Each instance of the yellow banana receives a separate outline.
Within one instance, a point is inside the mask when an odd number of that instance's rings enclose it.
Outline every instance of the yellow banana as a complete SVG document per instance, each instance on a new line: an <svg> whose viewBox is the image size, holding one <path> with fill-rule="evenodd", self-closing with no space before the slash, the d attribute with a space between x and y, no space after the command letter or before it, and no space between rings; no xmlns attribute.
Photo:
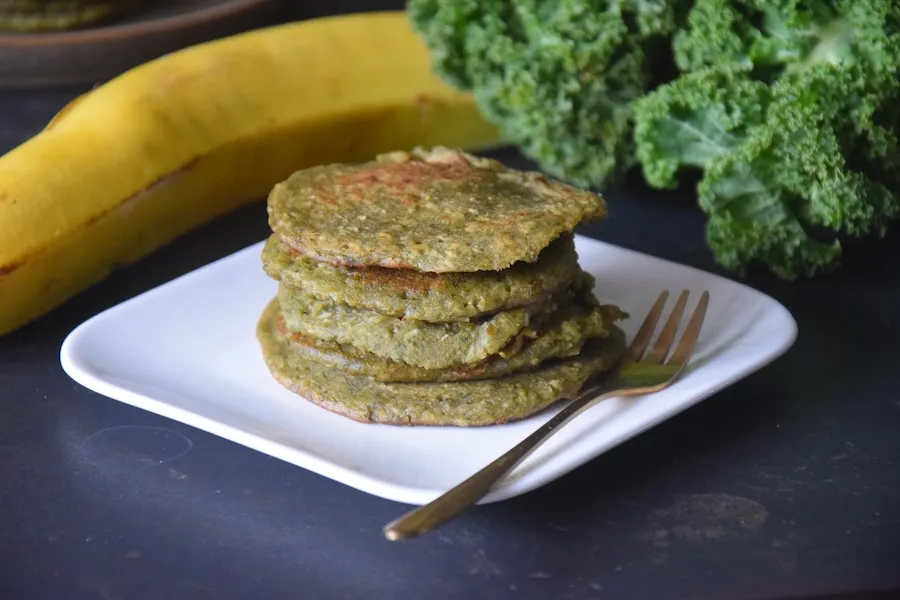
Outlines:
<svg viewBox="0 0 900 600"><path fill-rule="evenodd" d="M41 132L0 159L0 335L37 318L107 275L116 266L131 263L185 232L240 205L266 196L272 186L298 168L325 162L367 160L375 153L417 146L445 145L477 149L498 144L498 132L481 117L470 96L456 91L431 73L429 54L400 10L309 20L258 30L194 46L139 66L79 98L64 109Z"/></svg>

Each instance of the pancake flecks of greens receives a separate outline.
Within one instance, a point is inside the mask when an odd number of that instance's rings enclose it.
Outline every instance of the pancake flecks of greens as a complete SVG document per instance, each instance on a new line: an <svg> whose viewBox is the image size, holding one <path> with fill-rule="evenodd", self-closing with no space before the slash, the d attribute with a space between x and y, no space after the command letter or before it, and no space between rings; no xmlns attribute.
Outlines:
<svg viewBox="0 0 900 600"><path fill-rule="evenodd" d="M265 363L275 379L288 389L327 410L361 422L397 425L435 425L480 426L516 421L534 414L562 399L575 395L590 378L611 368L621 356L625 346L624 336L618 327L611 326L609 337L589 341L578 355L545 363L538 369L486 380L420 383L381 383L368 377L351 375L311 360L296 351L287 338L277 331L277 303L271 303L258 323L257 333Z"/></svg>
<svg viewBox="0 0 900 600"><path fill-rule="evenodd" d="M330 366L352 375L366 376L382 382L460 381L478 379L489 379L532 369L549 359L577 355L588 340L608 336L608 327L624 316L616 307L584 303L573 303L554 314L531 335L516 336L500 353L490 356L479 363L442 369L427 369L388 359L360 350L349 344L342 344L332 341L327 342L289 331L281 314L277 316L279 333L287 337L297 354L326 366Z"/></svg>
<svg viewBox="0 0 900 600"><path fill-rule="evenodd" d="M434 322L465 320L487 313L519 307L538 301L560 290L578 277L580 272L572 234L566 232L545 248L535 263L517 262L507 270L466 273L428 273L406 269L393 269L382 267L344 267L316 261L289 247L274 233L264 244L262 259L264 269L269 276L309 295L390 316Z"/></svg>
<svg viewBox="0 0 900 600"><path fill-rule="evenodd" d="M466 322L435 323L391 317L309 296L280 283L278 291L278 300L287 328L312 338L349 345L384 358L427 369L441 369L478 363L492 355L499 353L520 334L532 335L531 325L535 319L547 318L561 302L567 300L575 293L573 287L530 308L517 308L499 312L485 318ZM590 283L584 279L580 284L586 287Z"/></svg>
<svg viewBox="0 0 900 600"><path fill-rule="evenodd" d="M324 165L301 170L274 186L267 201L270 228L294 249L321 262L352 266L377 266L433 272L467 272L506 269L517 261L534 262L549 243L586 220L606 217L606 205L599 195L552 180L543 174L508 169L498 161L444 148L429 151L397 152L379 156L375 161L360 165Z"/></svg>

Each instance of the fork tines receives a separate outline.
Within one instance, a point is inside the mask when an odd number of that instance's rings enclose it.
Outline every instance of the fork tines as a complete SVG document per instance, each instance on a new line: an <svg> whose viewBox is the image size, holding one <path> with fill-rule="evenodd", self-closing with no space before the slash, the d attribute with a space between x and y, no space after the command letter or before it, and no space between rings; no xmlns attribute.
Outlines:
<svg viewBox="0 0 900 600"><path fill-rule="evenodd" d="M689 290L682 290L670 315L652 348L645 354L669 296L669 290L664 290L657 299L626 352L624 359L627 362L638 362L658 364L673 364L678 365L686 363L696 346L709 301L709 291L704 291L686 327L679 343L670 357L666 360L672 347L688 301Z"/></svg>

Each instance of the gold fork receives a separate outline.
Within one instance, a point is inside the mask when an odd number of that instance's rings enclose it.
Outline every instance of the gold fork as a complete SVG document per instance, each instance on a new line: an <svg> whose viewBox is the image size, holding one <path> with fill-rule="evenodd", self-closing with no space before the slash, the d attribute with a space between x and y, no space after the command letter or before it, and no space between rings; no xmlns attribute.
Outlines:
<svg viewBox="0 0 900 600"><path fill-rule="evenodd" d="M684 371L695 349L709 302L709 293L704 291L673 353L669 356L690 294L686 290L681 293L670 316L650 351L646 352L669 295L667 290L660 294L616 368L606 377L582 390L577 397L547 423L506 453L464 481L426 505L414 509L385 526L383 531L386 538L393 541L411 538L431 530L453 518L485 496L493 485L551 436L584 410L607 398L643 395L664 389L676 380Z"/></svg>

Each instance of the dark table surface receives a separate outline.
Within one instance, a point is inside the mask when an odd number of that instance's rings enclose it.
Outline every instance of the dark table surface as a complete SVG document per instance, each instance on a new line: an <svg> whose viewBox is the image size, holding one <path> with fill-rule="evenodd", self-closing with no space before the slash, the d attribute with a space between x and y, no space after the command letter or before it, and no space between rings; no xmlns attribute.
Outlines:
<svg viewBox="0 0 900 600"><path fill-rule="evenodd" d="M524 496L474 509L436 534L406 544L384 541L379 528L408 507L374 497L206 433L89 392L67 378L58 362L59 345L72 328L101 310L259 240L267 234L264 205L260 202L204 227L94 287L40 321L0 339L0 558L0 598L12 599L453 598L779 598L852 591L896 589L900 582L900 265L900 236L851 246L840 274L789 284L757 272L745 281L785 304L799 322L799 341L782 359L684 413L548 485ZM690 194L655 194L635 183L607 193L613 219L586 232L622 246L718 272L703 242L703 219ZM0 94L0 151L6 151L38 131L54 112L80 91L75 89ZM526 164L511 152L498 155L516 167ZM327 10L354 9L353 2L328 6Z"/></svg>

